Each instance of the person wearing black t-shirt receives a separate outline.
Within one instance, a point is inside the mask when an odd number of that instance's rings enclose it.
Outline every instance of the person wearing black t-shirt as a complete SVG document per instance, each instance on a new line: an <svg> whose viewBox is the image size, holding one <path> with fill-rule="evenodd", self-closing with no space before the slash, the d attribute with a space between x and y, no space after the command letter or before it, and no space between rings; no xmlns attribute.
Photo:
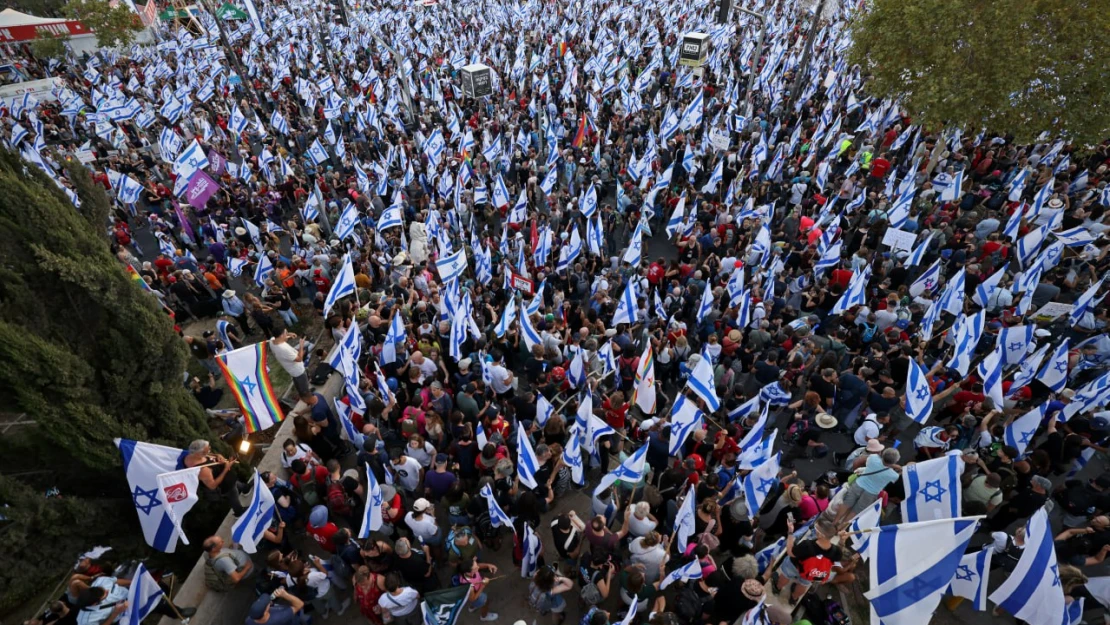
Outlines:
<svg viewBox="0 0 1110 625"><path fill-rule="evenodd" d="M832 520L821 518L813 525L817 537L796 543L794 533L795 529L793 521L788 521L786 551L788 557L783 560L775 586L776 594L781 587L790 586L792 590L790 595L792 604L796 603L806 591L809 586L815 583L822 584L826 583L845 584L856 580L852 571L857 560L847 563L839 564L843 558L843 550L831 542L831 537L839 535ZM839 534L842 545L848 539L848 533L842 530Z"/></svg>

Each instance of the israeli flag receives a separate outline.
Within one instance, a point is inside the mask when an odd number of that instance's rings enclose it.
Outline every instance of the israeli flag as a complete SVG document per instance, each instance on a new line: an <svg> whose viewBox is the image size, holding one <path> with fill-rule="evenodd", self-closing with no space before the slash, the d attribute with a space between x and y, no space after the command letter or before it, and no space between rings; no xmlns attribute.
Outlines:
<svg viewBox="0 0 1110 625"><path fill-rule="evenodd" d="M283 135L289 135L289 128L288 123L285 118L281 115L279 111L275 109L271 116L270 123L273 129Z"/></svg>
<svg viewBox="0 0 1110 625"><path fill-rule="evenodd" d="M792 397L790 393L786 392L778 381L769 385L762 387L759 393L760 401L766 404L774 406L784 406L790 403Z"/></svg>
<svg viewBox="0 0 1110 625"><path fill-rule="evenodd" d="M548 171L540 185L545 194L548 195L552 192L558 179L558 175L559 171L557 167L549 167Z"/></svg>
<svg viewBox="0 0 1110 625"><path fill-rule="evenodd" d="M238 135L245 131L249 123L247 118L242 113L237 104L233 106L232 112L228 123L228 127L234 134Z"/></svg>
<svg viewBox="0 0 1110 625"><path fill-rule="evenodd" d="M456 279L467 269L467 260L464 248L446 257L442 258L436 260L436 269L442 281L446 283Z"/></svg>
<svg viewBox="0 0 1110 625"><path fill-rule="evenodd" d="M703 575L702 566L700 560L695 557L692 561L668 574L662 581L659 588L661 591L673 583L680 581L684 582L695 579L701 579Z"/></svg>
<svg viewBox="0 0 1110 625"><path fill-rule="evenodd" d="M275 499L269 488L261 478L256 468L253 482L254 487L250 504L244 513L236 519L231 532L232 542L240 544L246 553L256 553L266 530L270 528L276 509Z"/></svg>
<svg viewBox="0 0 1110 625"><path fill-rule="evenodd" d="M905 413L915 422L924 425L931 414L933 407L932 393L924 370L914 358L909 361L909 369L906 390Z"/></svg>
<svg viewBox="0 0 1110 625"><path fill-rule="evenodd" d="M566 371L568 381L573 388L580 388L586 379L584 356L584 350L579 348Z"/></svg>
<svg viewBox="0 0 1110 625"><path fill-rule="evenodd" d="M1066 386L1068 373L1069 338L1064 338L1060 345L1056 348L1052 356L1038 374L1037 378L1054 393L1058 393Z"/></svg>
<svg viewBox="0 0 1110 625"><path fill-rule="evenodd" d="M356 288L353 266L350 254L344 255L344 262L331 287L324 303L324 316L327 317L331 309L339 299L354 293Z"/></svg>
<svg viewBox="0 0 1110 625"><path fill-rule="evenodd" d="M669 455L678 456L684 443L691 433L703 424L703 415L694 402L689 400L685 395L679 394L671 412L670 424Z"/></svg>
<svg viewBox="0 0 1110 625"><path fill-rule="evenodd" d="M1038 371L1045 360L1050 345L1046 344L1038 348L1036 352L1027 358L1022 360L1010 386L1010 395L1014 396L1019 390L1027 385L1038 376ZM1064 370L1067 371L1067 366L1065 362Z"/></svg>
<svg viewBox="0 0 1110 625"><path fill-rule="evenodd" d="M124 469L146 542L153 548L166 553L174 553L179 535L169 508L168 496L159 485L158 475L184 469L184 459L189 453L185 450L126 439L114 440L121 453Z"/></svg>
<svg viewBox="0 0 1110 625"><path fill-rule="evenodd" d="M907 465L901 473L906 496L901 505L904 522L912 522L950 518L957 518L961 516L962 491L960 479L965 466L959 450L953 451L942 457Z"/></svg>
<svg viewBox="0 0 1110 625"><path fill-rule="evenodd" d="M496 174L493 183L493 204L498 209L509 204L511 200L506 186L500 174Z"/></svg>
<svg viewBox="0 0 1110 625"><path fill-rule="evenodd" d="M1105 297L1098 295L1106 278L1102 278L1083 293L1076 301L1072 310L1069 314L1069 324L1074 327L1084 316L1089 308L1097 305Z"/></svg>
<svg viewBox="0 0 1110 625"><path fill-rule="evenodd" d="M863 270L854 275L849 284L849 286L831 310L831 314L841 314L853 307L867 305L866 289L871 277L871 268L869 264Z"/></svg>
<svg viewBox="0 0 1110 625"><path fill-rule="evenodd" d="M534 327L529 314L525 311L520 316L520 325L523 338L526 344L527 349L530 350L536 345L542 345L542 337Z"/></svg>
<svg viewBox="0 0 1110 625"><path fill-rule="evenodd" d="M489 510L491 525L496 528L501 527L507 527L514 528L513 519L506 514L497 502L490 484L485 484L480 490L479 494L486 502Z"/></svg>
<svg viewBox="0 0 1110 625"><path fill-rule="evenodd" d="M1030 262L1038 253L1042 244L1046 237L1049 230L1049 223L1034 229L1027 234L1018 241L1016 252L1022 267L1028 267Z"/></svg>
<svg viewBox="0 0 1110 625"><path fill-rule="evenodd" d="M695 487L692 483L688 488L687 492L678 509L674 522L674 531L678 539L677 544L680 550L684 550L689 543L689 538L696 533L696 508L697 504L695 491Z"/></svg>
<svg viewBox="0 0 1110 625"><path fill-rule="evenodd" d="M924 293L933 293L940 284L940 259L938 259L916 279L910 288L909 292L912 297L916 297L920 296Z"/></svg>
<svg viewBox="0 0 1110 625"><path fill-rule="evenodd" d="M646 459L647 445L643 445L624 461L600 480L598 485L593 492L595 496L609 487L619 480L631 485L643 481L646 475Z"/></svg>
<svg viewBox="0 0 1110 625"><path fill-rule="evenodd" d="M706 316L712 309L714 301L712 283L706 283L702 295L696 315L696 320L699 325L701 324Z"/></svg>
<svg viewBox="0 0 1110 625"><path fill-rule="evenodd" d="M1002 348L1000 344L996 344L996 346L986 358L980 362L977 368L977 373L983 384L985 394L994 400L996 406L1002 406L1004 399L1002 387Z"/></svg>
<svg viewBox="0 0 1110 625"><path fill-rule="evenodd" d="M380 486L369 464L364 464L367 477L367 499L359 531L358 538L364 540L370 537L371 532L380 530L383 524L382 507L384 500ZM387 469L386 476L390 475Z"/></svg>
<svg viewBox="0 0 1110 625"><path fill-rule="evenodd" d="M1060 623L1065 611L1065 601L1053 540L1054 535L1050 526L1047 512L1043 507L1029 519L1025 527L1025 546L1015 567L1008 577L989 597L992 602L1015 618L1031 624L1044 625Z"/></svg>
<svg viewBox="0 0 1110 625"><path fill-rule="evenodd" d="M1035 324L1017 326L1003 327L999 332L997 344L1002 354L1002 366L1007 367L1021 363L1029 352L1034 346L1034 333L1036 329Z"/></svg>
<svg viewBox="0 0 1110 625"><path fill-rule="evenodd" d="M195 138L191 145L178 155L174 162L174 170L177 175L188 181L197 170L209 167L209 161L206 154Z"/></svg>
<svg viewBox="0 0 1110 625"><path fill-rule="evenodd" d="M313 142L308 151L309 156L315 165L320 165L328 161L330 157L325 147L320 143L318 138L313 141Z"/></svg>
<svg viewBox="0 0 1110 625"><path fill-rule="evenodd" d="M597 192L595 187L592 183L580 202L580 209L584 217L588 220L597 211L598 203Z"/></svg>
<svg viewBox="0 0 1110 625"><path fill-rule="evenodd" d="M125 204L133 204L139 201L143 190L143 186L128 175L124 175L120 181L119 188L119 200Z"/></svg>
<svg viewBox="0 0 1110 625"><path fill-rule="evenodd" d="M993 549L987 547L977 552L964 555L961 560L954 577L948 589L948 594L969 599L976 610L983 611L987 609L988 582Z"/></svg>
<svg viewBox="0 0 1110 625"><path fill-rule="evenodd" d="M638 295L637 296L636 280L630 279L627 284L622 296L618 303L611 325L615 327L622 323L633 324L636 322L636 315Z"/></svg>
<svg viewBox="0 0 1110 625"><path fill-rule="evenodd" d="M1032 442L1039 427L1046 413L1046 404L1042 404L1032 409L1022 416L1017 418L1006 426L1003 437L1004 443L1017 449L1020 455L1024 455L1025 451Z"/></svg>
<svg viewBox="0 0 1110 625"><path fill-rule="evenodd" d="M964 315L957 319L955 326L955 348L953 357L947 366L956 368L962 376L966 376L972 357L985 328L985 311L981 311L969 317Z"/></svg>
<svg viewBox="0 0 1110 625"><path fill-rule="evenodd" d="M672 238L678 233L682 231L685 218L685 195L682 195L679 200L665 228L668 238Z"/></svg>
<svg viewBox="0 0 1110 625"><path fill-rule="evenodd" d="M704 90L698 89L697 94L683 112L679 125L679 129L685 131L702 125L704 108Z"/></svg>
<svg viewBox="0 0 1110 625"><path fill-rule="evenodd" d="M164 599L164 592L158 583L150 574L143 563L139 563L137 568L132 576L130 586L128 590L127 607L118 621L115 621L120 625L139 625L158 605Z"/></svg>
<svg viewBox="0 0 1110 625"><path fill-rule="evenodd" d="M267 255L264 254L259 257L254 276L254 280L257 285L262 288L266 288L266 282L273 273L275 269Z"/></svg>
<svg viewBox="0 0 1110 625"><path fill-rule="evenodd" d="M768 461L774 454L774 444L779 430L776 429L771 431L770 435L766 438L762 440L755 439L748 447L743 448L738 458L738 468L742 470L752 470Z"/></svg>
<svg viewBox="0 0 1110 625"><path fill-rule="evenodd" d="M814 267L814 277L819 278L826 270L833 269L839 265L842 248L842 241L838 241L826 249L818 260ZM733 276L741 272L735 272Z"/></svg>
<svg viewBox="0 0 1110 625"><path fill-rule="evenodd" d="M517 316L516 298L510 297L501 317L495 328L495 335L499 338L503 337L510 328Z"/></svg>
<svg viewBox="0 0 1110 625"><path fill-rule="evenodd" d="M869 557L871 588L863 594L871 603L871 622L887 625L927 625L955 574L978 523L977 519L941 519L943 520L874 527L869 542Z"/></svg>
<svg viewBox="0 0 1110 625"><path fill-rule="evenodd" d="M945 289L939 301L942 310L944 310L954 315L960 315L963 313L965 292L966 274L966 268L961 268L954 277L947 281Z"/></svg>
<svg viewBox="0 0 1110 625"><path fill-rule="evenodd" d="M692 391L705 402L708 409L711 413L717 411L720 407L721 403L715 388L713 367L708 357L703 356L695 367L687 381L687 388Z"/></svg>
<svg viewBox="0 0 1110 625"><path fill-rule="evenodd" d="M849 524L848 529L854 550L865 560L871 555L868 547L871 534L865 531L879 526L881 519L883 507L883 500L879 499L870 506L857 514Z"/></svg>
<svg viewBox="0 0 1110 625"><path fill-rule="evenodd" d="M908 219L915 194L915 190L911 189L909 192L905 193L898 198L888 212L888 221L891 227L900 228L905 224ZM865 197L867 192L861 192L860 196Z"/></svg>
<svg viewBox="0 0 1110 625"><path fill-rule="evenodd" d="M780 469L781 451L754 469L745 477L743 485L745 500L751 516L757 515L768 495L778 482L778 477Z"/></svg>
<svg viewBox="0 0 1110 625"><path fill-rule="evenodd" d="M1083 247L1095 241L1097 237L1091 233L1088 229L1080 226L1059 232L1051 233L1067 247Z"/></svg>
<svg viewBox="0 0 1110 625"><path fill-rule="evenodd" d="M638 267L641 262L643 246L643 221L637 224L628 248L626 250L622 260L633 267Z"/></svg>
<svg viewBox="0 0 1110 625"><path fill-rule="evenodd" d="M562 456L564 464L571 468L572 481L579 486L584 486L585 480L582 453L582 445L583 437L581 427L576 423L572 425L569 434L569 439Z"/></svg>
<svg viewBox="0 0 1110 625"><path fill-rule="evenodd" d="M249 263L245 260L231 258L229 261L229 271L233 276L238 277L242 274L243 269L245 269Z"/></svg>

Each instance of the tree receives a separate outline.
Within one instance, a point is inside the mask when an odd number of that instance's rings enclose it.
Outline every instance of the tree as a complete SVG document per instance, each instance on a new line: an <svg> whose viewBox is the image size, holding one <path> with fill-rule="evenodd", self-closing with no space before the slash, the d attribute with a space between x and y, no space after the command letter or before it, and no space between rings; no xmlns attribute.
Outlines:
<svg viewBox="0 0 1110 625"><path fill-rule="evenodd" d="M180 446L208 434L205 413L182 383L187 353L169 318L153 296L133 285L119 261L111 255L105 237L109 206L102 188L94 184L82 165L73 163L69 173L83 204L79 213L58 187L40 171L21 162L13 153L2 151L0 159L0 247L0 360L0 388L7 399L7 411L28 413L37 421L41 434L65 454L90 469L118 471L119 457L111 439L122 437Z"/></svg>
<svg viewBox="0 0 1110 625"><path fill-rule="evenodd" d="M60 59L64 57L66 51L64 43L65 38L60 36L55 35L44 29L37 29L38 38L31 42L31 48L35 57L41 59Z"/></svg>
<svg viewBox="0 0 1110 625"><path fill-rule="evenodd" d="M67 18L80 21L95 32L99 46L117 46L122 47L130 45L134 38L135 33L143 29L141 20L137 14L128 7L127 3L121 2L113 6L106 0L72 0L61 9Z"/></svg>
<svg viewBox="0 0 1110 625"><path fill-rule="evenodd" d="M1013 134L1019 140L1029 140L1044 131L1065 134L1078 143L1098 143L1110 133L1110 68L1098 52L1110 46L1110 14L1102 4L1085 0L1062 2L1056 0L874 0L857 16L852 28L853 43L848 58L871 76L865 90L876 96L901 99L902 105L916 122L939 128L952 123L976 134L982 128Z"/></svg>

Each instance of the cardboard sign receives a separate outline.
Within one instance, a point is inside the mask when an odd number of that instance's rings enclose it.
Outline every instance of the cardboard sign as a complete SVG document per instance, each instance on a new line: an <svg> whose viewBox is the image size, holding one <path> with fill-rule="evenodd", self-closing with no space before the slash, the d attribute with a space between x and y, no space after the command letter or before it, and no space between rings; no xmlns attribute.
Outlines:
<svg viewBox="0 0 1110 625"><path fill-rule="evenodd" d="M1072 313L1073 305L1069 304L1054 302L1047 303L1034 313L1033 318L1037 321L1051 321L1063 315Z"/></svg>
<svg viewBox="0 0 1110 625"><path fill-rule="evenodd" d="M917 237L916 233L911 233L895 228L888 228L881 243L889 246L893 249L897 249L911 251L914 243Z"/></svg>
<svg viewBox="0 0 1110 625"><path fill-rule="evenodd" d="M511 278L511 286L515 289L519 290L529 295L533 294L534 285L533 281L513 272Z"/></svg>
<svg viewBox="0 0 1110 625"><path fill-rule="evenodd" d="M725 151L729 149L731 141L730 133L726 130L714 128L710 132L709 137L710 143L719 151Z"/></svg>

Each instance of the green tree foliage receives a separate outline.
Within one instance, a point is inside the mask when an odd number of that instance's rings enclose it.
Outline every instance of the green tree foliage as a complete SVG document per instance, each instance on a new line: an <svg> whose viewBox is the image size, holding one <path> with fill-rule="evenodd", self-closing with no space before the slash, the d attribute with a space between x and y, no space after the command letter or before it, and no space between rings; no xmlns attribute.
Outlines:
<svg viewBox="0 0 1110 625"><path fill-rule="evenodd" d="M1104 3L1081 0L1070 2L1045 0L872 0L854 22L850 62L859 63L872 77L866 89L873 95L900 99L914 121L937 127L953 123L975 132L982 128L1012 133L1020 140L1032 138L1043 131L1068 134L1076 142L1093 144L1105 138L1110 130L1110 67L1100 53L1110 45L1110 13Z"/></svg>
<svg viewBox="0 0 1110 625"><path fill-rule="evenodd" d="M27 13L42 17L63 17L61 10L65 3L65 0L8 0L5 5L18 11Z"/></svg>
<svg viewBox="0 0 1110 625"><path fill-rule="evenodd" d="M79 164L70 170L83 204L79 213L51 180L7 151L0 154L0 248L0 357L7 365L0 368L0 387L10 412L25 412L38 423L41 434L68 455L90 469L118 471L119 459L111 439L121 437L181 446L208 433L204 412L181 383L187 351L155 298L133 285L119 262L110 253L103 234L109 209L104 191L95 185Z"/></svg>
<svg viewBox="0 0 1110 625"><path fill-rule="evenodd" d="M63 58L65 54L65 48L64 44L65 38L54 35L43 29L38 29L38 38L31 42L31 49L35 57L43 60L52 58L57 59Z"/></svg>
<svg viewBox="0 0 1110 625"><path fill-rule="evenodd" d="M94 31L100 46L128 46L133 41L135 33L143 29L141 20L137 14L132 11L125 1L113 7L108 0L72 0L61 9L68 18L79 20Z"/></svg>

